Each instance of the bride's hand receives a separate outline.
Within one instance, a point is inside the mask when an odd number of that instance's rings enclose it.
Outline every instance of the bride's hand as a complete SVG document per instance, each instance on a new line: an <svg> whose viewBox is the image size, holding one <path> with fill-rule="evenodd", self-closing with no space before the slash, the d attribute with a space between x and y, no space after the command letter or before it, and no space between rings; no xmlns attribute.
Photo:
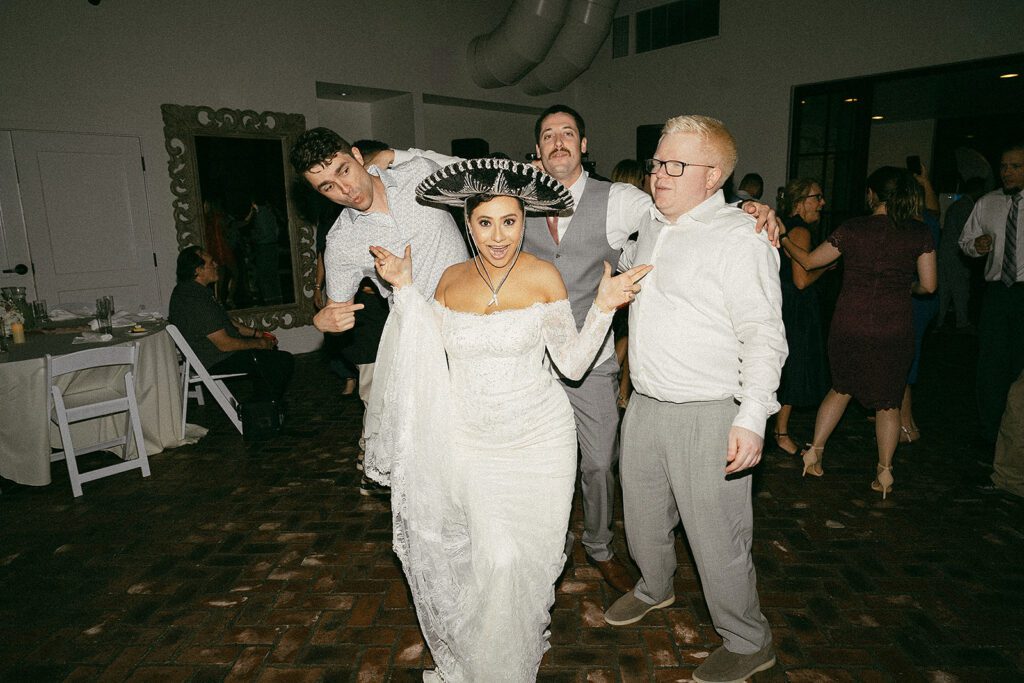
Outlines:
<svg viewBox="0 0 1024 683"><path fill-rule="evenodd" d="M640 289L639 281L654 268L650 265L642 265L636 266L615 277L611 276L611 265L605 261L604 266L604 274L598 288L598 292L594 302L597 307L606 313L632 302Z"/></svg>
<svg viewBox="0 0 1024 683"><path fill-rule="evenodd" d="M375 267L380 277L388 283L396 290L412 283L412 267L411 244L405 247L404 257L400 258L381 246L371 246L370 251L374 258Z"/></svg>

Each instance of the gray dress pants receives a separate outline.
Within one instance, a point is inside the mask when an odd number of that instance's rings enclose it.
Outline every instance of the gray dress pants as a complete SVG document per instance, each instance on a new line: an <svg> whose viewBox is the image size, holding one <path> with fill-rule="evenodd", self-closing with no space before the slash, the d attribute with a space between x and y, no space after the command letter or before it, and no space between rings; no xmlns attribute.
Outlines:
<svg viewBox="0 0 1024 683"><path fill-rule="evenodd" d="M615 496L615 479L613 468L618 460L618 428L619 416L616 401L618 393L618 364L614 355L590 371L580 383L563 380L562 383L574 411L581 458L580 463L584 516L584 530L582 541L588 555L597 561L606 561L614 555L610 546L613 536L611 525ZM573 538L571 530L567 542L567 555L571 548Z"/></svg>
<svg viewBox="0 0 1024 683"><path fill-rule="evenodd" d="M712 622L729 651L747 655L758 651L771 642L771 632L766 619L760 610L751 552L752 538L751 477L749 471L725 477L727 436L739 408L732 400L678 404L662 402L634 392L623 421L621 473L626 533L630 551L642 574L633 595L649 604L658 604L674 594L673 578L677 565L673 527L681 520L695 559Z"/></svg>

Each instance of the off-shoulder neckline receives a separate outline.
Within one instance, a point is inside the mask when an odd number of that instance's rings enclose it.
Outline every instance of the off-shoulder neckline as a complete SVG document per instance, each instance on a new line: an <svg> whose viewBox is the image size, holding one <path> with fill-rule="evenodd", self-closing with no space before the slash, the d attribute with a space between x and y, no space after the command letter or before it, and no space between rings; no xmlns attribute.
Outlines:
<svg viewBox="0 0 1024 683"><path fill-rule="evenodd" d="M549 302L538 302L525 307L498 310L491 313L479 313L468 311L459 311L448 307L442 304L435 299L431 299L432 303L440 308L447 313L463 316L480 317L490 317L502 314L510 314L528 311L541 307L553 306L560 304L569 304L568 298Z"/></svg>

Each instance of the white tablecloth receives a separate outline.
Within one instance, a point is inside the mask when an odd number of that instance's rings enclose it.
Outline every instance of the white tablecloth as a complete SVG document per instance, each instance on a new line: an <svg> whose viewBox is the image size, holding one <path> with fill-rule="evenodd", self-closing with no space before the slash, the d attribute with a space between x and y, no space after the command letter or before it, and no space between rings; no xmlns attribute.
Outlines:
<svg viewBox="0 0 1024 683"><path fill-rule="evenodd" d="M0 475L21 484L41 486L51 483L50 447L62 449L59 430L46 414L45 358L38 357L0 363ZM152 334L129 340L126 333L116 334L113 343L139 342L139 353L135 378L136 393L147 451L150 456L181 444L180 433L181 403L176 350L170 337L162 328ZM86 445L112 439L125 433L125 417L122 413L72 424L72 439L77 444ZM98 368L80 372L62 379L61 388L70 393L106 387L123 387L124 368ZM69 352L97 346L89 345L70 347L70 334L64 345ZM133 444L128 457L135 457ZM64 467L63 461L55 466Z"/></svg>

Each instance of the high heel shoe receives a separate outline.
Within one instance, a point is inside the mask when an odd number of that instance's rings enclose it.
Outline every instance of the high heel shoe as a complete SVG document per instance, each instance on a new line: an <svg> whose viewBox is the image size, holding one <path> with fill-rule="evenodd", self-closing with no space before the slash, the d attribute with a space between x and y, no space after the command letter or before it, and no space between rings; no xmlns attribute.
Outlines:
<svg viewBox="0 0 1024 683"><path fill-rule="evenodd" d="M871 484L872 491L881 492L884 501L887 494L892 488L894 481L893 475L891 473L892 466L884 466L878 463L876 478Z"/></svg>
<svg viewBox="0 0 1024 683"><path fill-rule="evenodd" d="M805 444L805 450L800 453L804 464L802 477L809 473L813 476L819 477L823 476L823 470L821 466L822 455L824 447L817 447L810 444Z"/></svg>
<svg viewBox="0 0 1024 683"><path fill-rule="evenodd" d="M792 450L784 448L780 442L780 439L783 437L789 438L788 433L778 432L776 430L773 434L778 448L784 452L790 455L796 455L799 449L800 448L796 447Z"/></svg>
<svg viewBox="0 0 1024 683"><path fill-rule="evenodd" d="M899 439L900 443L913 443L920 439L920 430L915 427L909 427L902 425L900 426Z"/></svg>

